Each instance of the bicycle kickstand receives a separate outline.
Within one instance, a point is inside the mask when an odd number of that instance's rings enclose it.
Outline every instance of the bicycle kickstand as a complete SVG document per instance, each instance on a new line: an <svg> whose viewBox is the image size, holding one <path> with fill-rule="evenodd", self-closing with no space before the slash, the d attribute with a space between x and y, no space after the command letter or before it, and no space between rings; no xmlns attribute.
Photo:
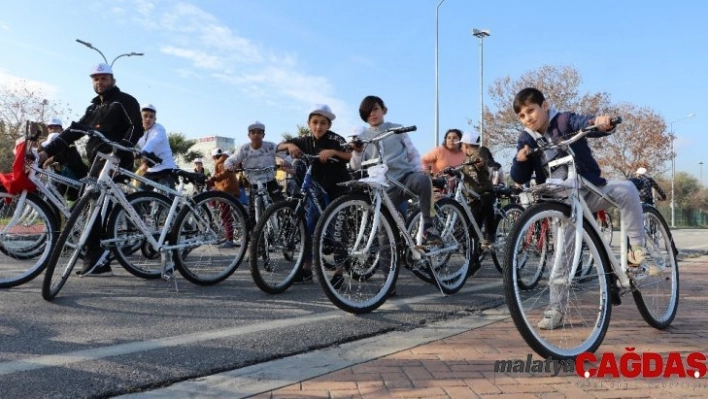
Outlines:
<svg viewBox="0 0 708 399"><path fill-rule="evenodd" d="M178 288L174 265L174 263L172 260L172 255L171 251L161 253L162 269L162 279L168 283L168 290L173 287L174 292L178 292Z"/></svg>

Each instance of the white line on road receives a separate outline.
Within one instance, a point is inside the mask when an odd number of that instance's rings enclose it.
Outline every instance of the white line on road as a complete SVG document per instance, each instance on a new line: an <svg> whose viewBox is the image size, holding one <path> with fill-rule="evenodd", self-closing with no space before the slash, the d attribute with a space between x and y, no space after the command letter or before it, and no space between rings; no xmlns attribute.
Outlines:
<svg viewBox="0 0 708 399"><path fill-rule="evenodd" d="M54 355L41 356L0 363L0 376L15 373L96 360L109 357L183 345L187 345L210 340L226 338L264 331L318 322L330 319L350 316L346 313L338 310L312 315L271 321L244 326L187 334L170 337L102 347L70 352ZM440 298L440 294L431 294L403 299L388 301L380 308L379 312L398 311L402 306ZM500 286L501 282L494 282L464 287L459 293L470 293Z"/></svg>

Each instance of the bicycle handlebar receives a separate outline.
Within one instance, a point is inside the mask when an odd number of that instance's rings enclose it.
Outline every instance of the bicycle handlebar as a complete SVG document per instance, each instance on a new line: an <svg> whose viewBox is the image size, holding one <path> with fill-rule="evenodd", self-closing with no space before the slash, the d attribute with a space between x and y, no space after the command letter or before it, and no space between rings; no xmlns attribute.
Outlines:
<svg viewBox="0 0 708 399"><path fill-rule="evenodd" d="M303 158L309 161L319 160L319 156L317 155L315 155L305 154L304 153L300 155L300 158ZM326 161L329 162L334 163L336 162L340 162L340 160L333 157L330 158Z"/></svg>
<svg viewBox="0 0 708 399"><path fill-rule="evenodd" d="M366 140L362 140L357 137L352 140L352 144L359 146L369 143L374 143L382 140L394 134L399 134L411 132L417 130L417 125L412 125L410 126L406 126L391 128L385 130L377 136L373 138Z"/></svg>
<svg viewBox="0 0 708 399"><path fill-rule="evenodd" d="M599 129L597 125L592 125L575 132L576 133L571 133L571 137L565 140L559 142L555 144L552 143L546 146L540 146L536 148L532 149L528 152L528 156L534 155L539 153L545 150L555 148L566 147L576 142L587 135L588 133L597 131ZM616 117L611 119L610 123L613 127L623 122L621 117Z"/></svg>
<svg viewBox="0 0 708 399"><path fill-rule="evenodd" d="M139 156L147 159L154 164L160 164L164 161L161 158L152 152L140 151L133 147L129 147L124 145L117 142L112 141L105 137L103 133L97 130L84 130L73 128L69 128L68 130L82 133L91 137L96 137L104 143L112 147L117 150L133 153Z"/></svg>

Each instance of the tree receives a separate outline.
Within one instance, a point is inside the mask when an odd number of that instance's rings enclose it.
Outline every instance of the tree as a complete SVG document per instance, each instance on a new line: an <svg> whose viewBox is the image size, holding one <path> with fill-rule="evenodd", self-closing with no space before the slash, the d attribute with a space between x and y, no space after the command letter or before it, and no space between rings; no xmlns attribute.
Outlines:
<svg viewBox="0 0 708 399"><path fill-rule="evenodd" d="M664 132L666 126L662 118L655 112L648 108L625 103L612 107L608 110L608 114L621 116L623 120L612 135L596 140L588 140L591 144L595 158L601 166L604 175L617 178L632 178L639 167L645 167L650 175L663 172L664 163L671 158L670 145L670 136Z"/></svg>
<svg viewBox="0 0 708 399"><path fill-rule="evenodd" d="M25 123L29 120L41 122L45 121L50 117L58 117L62 118L67 126L71 119L72 109L58 101L47 100L46 95L41 89L37 88L25 81L21 81L16 84L0 86L0 121L3 121L5 125L5 132L15 138L19 138L23 136Z"/></svg>
<svg viewBox="0 0 708 399"><path fill-rule="evenodd" d="M71 119L72 110L59 101L49 100L42 90L25 81L20 81L13 84L6 84L0 85L0 171L8 171L14 159L13 151L16 140L23 137L26 120L44 122L50 117L61 117L67 124Z"/></svg>
<svg viewBox="0 0 708 399"><path fill-rule="evenodd" d="M195 159L205 157L200 151L191 151L191 149L198 141L194 139L187 139L183 133L172 132L168 134L168 138L170 147L174 156L178 160L183 160L184 162L191 163Z"/></svg>
<svg viewBox="0 0 708 399"><path fill-rule="evenodd" d="M523 88L534 87L542 91L552 108L562 111L570 111L580 114L589 115L602 114L619 115L624 121L610 137L588 140L605 176L626 178L632 176L638 167L643 166L650 172L661 172L661 166L670 156L669 148L670 138L665 129L666 125L663 119L651 109L630 104L611 105L609 94L604 92L590 93L580 93L579 87L582 82L579 72L572 66L557 67L546 65L536 70L527 72L515 81L508 77L494 81L488 92L497 111L493 112L485 106L485 139L488 146L495 150L502 150L510 147L515 149L519 133L522 127L513 109L513 101L516 94ZM651 165L645 160L652 160Z"/></svg>
<svg viewBox="0 0 708 399"><path fill-rule="evenodd" d="M296 137L301 137L309 135L311 133L308 127L306 126L300 125L296 125L297 131L297 136L292 134L288 132L284 132L282 135L284 141L286 141Z"/></svg>

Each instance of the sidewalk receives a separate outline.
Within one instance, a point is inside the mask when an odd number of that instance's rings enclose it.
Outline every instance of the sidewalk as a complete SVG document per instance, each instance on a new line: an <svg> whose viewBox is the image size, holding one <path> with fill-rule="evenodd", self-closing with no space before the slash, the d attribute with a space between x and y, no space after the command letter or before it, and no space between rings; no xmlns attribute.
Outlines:
<svg viewBox="0 0 708 399"><path fill-rule="evenodd" d="M517 331L510 318L504 316L502 320L440 340L418 346L255 396L260 399L271 398L504 398L614 398L641 397L708 397L708 376L701 379L660 378L650 380L618 378L582 379L574 374L553 377L527 374L494 373L494 364L496 360L524 359L531 353L534 360L544 360L531 351ZM708 353L708 324L705 320L708 312L708 256L681 260L680 265L680 297L678 313L671 327L663 331L651 328L643 321L630 295L623 296L623 305L614 307L609 330L597 354L612 352L618 360L629 346L635 347L635 353L658 352L666 362L668 352L679 352L685 355L692 352ZM501 309L491 313L500 317ZM300 364L303 369L310 365Z"/></svg>

